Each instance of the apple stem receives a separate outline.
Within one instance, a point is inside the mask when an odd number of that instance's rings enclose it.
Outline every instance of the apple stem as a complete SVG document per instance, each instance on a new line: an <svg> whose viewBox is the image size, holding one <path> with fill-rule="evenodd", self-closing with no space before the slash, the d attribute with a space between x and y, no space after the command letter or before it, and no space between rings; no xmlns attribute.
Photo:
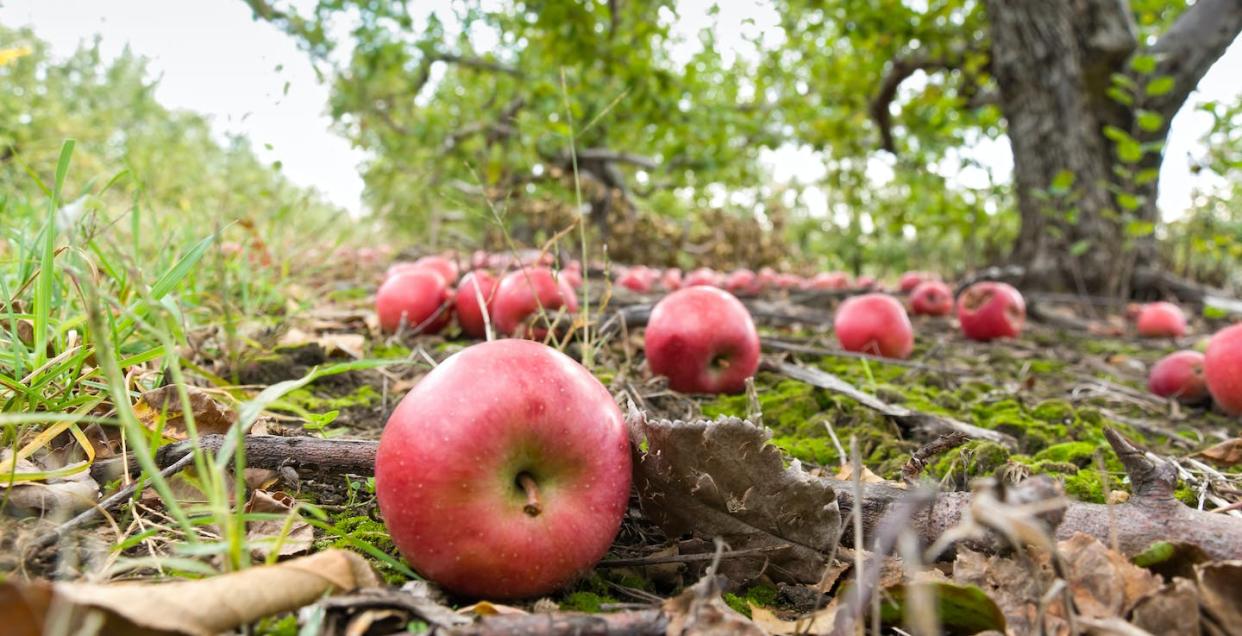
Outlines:
<svg viewBox="0 0 1242 636"><path fill-rule="evenodd" d="M527 500L523 509L525 513L532 517L538 516L542 511L541 503L539 497L538 485L532 476L529 473L523 472L517 476L518 483L526 494Z"/></svg>

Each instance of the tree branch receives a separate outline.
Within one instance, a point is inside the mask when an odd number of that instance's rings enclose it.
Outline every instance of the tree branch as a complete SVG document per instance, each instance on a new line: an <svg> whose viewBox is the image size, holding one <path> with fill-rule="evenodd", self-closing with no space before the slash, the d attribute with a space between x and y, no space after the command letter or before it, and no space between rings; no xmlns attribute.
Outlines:
<svg viewBox="0 0 1242 636"><path fill-rule="evenodd" d="M1157 57L1158 62L1154 77L1169 76L1175 80L1173 89L1163 95L1148 97L1143 100L1143 107L1163 115L1165 124L1162 130L1152 133L1157 138L1163 138L1171 120L1208 70L1242 32L1242 3L1237 0L1200 0L1184 13L1147 53Z"/></svg>
<svg viewBox="0 0 1242 636"><path fill-rule="evenodd" d="M657 169L660 165L655 159L645 156L611 150L604 148L589 148L578 151L578 158L582 161L597 161L609 163L627 163L652 170Z"/></svg>
<svg viewBox="0 0 1242 636"><path fill-rule="evenodd" d="M523 77L524 73L519 68L480 58L470 57L449 53L438 53L431 56L431 61L439 61L466 67L477 70L507 74L516 77Z"/></svg>
<svg viewBox="0 0 1242 636"><path fill-rule="evenodd" d="M944 57L932 57L924 55L910 55L912 56L894 58L877 94L871 101L869 109L870 114L880 131L882 148L892 153L896 153L895 144L891 129L892 123L889 108L894 99L901 84L917 71L946 70L956 65Z"/></svg>

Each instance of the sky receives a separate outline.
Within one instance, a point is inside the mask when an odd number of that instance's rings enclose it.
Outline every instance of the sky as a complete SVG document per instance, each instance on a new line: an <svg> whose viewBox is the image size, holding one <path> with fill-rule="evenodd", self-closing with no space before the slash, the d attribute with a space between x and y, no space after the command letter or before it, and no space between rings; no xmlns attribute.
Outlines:
<svg viewBox="0 0 1242 636"><path fill-rule="evenodd" d="M253 21L250 10L241 0L0 0L0 22L8 26L30 26L59 55L68 56L79 44L101 34L104 54L113 57L126 46L151 59L151 68L160 79L156 97L168 107L196 111L209 117L219 133L240 133L250 138L262 159L282 162L284 172L293 182L317 189L329 200L356 215L364 212L359 165L367 156L332 131L332 120L325 114L330 90L318 81L307 57L288 37L269 24ZM1242 91L1242 44L1240 40L1218 61L1174 121L1161 176L1160 208L1166 220L1176 218L1190 205L1193 189L1210 185L1209 177L1191 175L1190 158L1202 152L1198 141L1210 127L1210 116L1193 108L1204 100L1236 100ZM770 10L755 0L720 2L718 40L746 55L744 35L762 31L776 19ZM762 158L778 181L815 182L823 173L822 166L808 150L788 147L766 152ZM694 34L712 22L707 13L712 1L683 0L676 30L693 47ZM1008 177L1013 160L1004 141L965 150L992 167L997 177ZM827 215L826 196L813 190L803 198L812 213ZM873 178L884 180L887 166L878 158L869 165ZM965 173L958 179L973 186L986 175ZM917 88L918 76L905 83Z"/></svg>

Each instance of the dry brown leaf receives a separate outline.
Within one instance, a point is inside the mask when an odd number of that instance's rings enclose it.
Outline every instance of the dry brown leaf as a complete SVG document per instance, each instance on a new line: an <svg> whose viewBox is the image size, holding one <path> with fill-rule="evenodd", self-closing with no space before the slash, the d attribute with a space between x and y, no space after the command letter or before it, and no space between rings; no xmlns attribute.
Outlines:
<svg viewBox="0 0 1242 636"><path fill-rule="evenodd" d="M67 517L94 506L99 496L99 486L86 470L82 472L64 477L49 479L45 482L20 482L14 485L8 485L7 474L4 482L0 482L0 500L15 508L42 513L53 513ZM38 472L43 469L28 459L19 459L11 469L17 474ZM13 452L9 449L0 449L0 464L7 464Z"/></svg>
<svg viewBox="0 0 1242 636"><path fill-rule="evenodd" d="M1215 445L1198 453L1200 455L1216 464L1228 467L1235 466L1242 463L1242 438L1234 438Z"/></svg>
<svg viewBox="0 0 1242 636"><path fill-rule="evenodd" d="M1008 627L1015 634L1035 633L1035 628L1038 609L1037 601L1045 590L1046 577L1032 575L1031 567L1012 559L985 554L960 546L953 567L952 580L958 583L975 585L988 594L1004 613ZM1063 621L1058 617L1053 617L1054 623L1064 626ZM1054 629L1049 633L1060 633Z"/></svg>
<svg viewBox="0 0 1242 636"><path fill-rule="evenodd" d="M865 484L884 484L899 488L907 488L904 482L889 481L872 472L867 466L863 466L860 481ZM840 481L853 481L853 468L851 464L846 464L839 469L833 478Z"/></svg>
<svg viewBox="0 0 1242 636"><path fill-rule="evenodd" d="M753 622L766 633L781 636L800 634L817 634L830 632L833 628L838 610L836 598L823 609L806 616L799 617L795 620L785 620L780 618L771 610L751 604L751 617Z"/></svg>
<svg viewBox="0 0 1242 636"><path fill-rule="evenodd" d="M1132 612L1131 619L1134 625L1145 630L1154 636L1177 636L1200 633L1200 617L1198 592L1196 586L1189 580L1177 577L1173 582L1155 593L1139 601Z"/></svg>
<svg viewBox="0 0 1242 636"><path fill-rule="evenodd" d="M295 327L288 330L279 340L278 346L289 346L294 347L313 343L319 345L323 350L325 355L330 357L336 352L342 352L356 359L364 358L366 338L362 334L354 333L309 333ZM334 323L333 328L338 327Z"/></svg>
<svg viewBox="0 0 1242 636"><path fill-rule="evenodd" d="M143 393L141 398L134 406L134 413L147 428L154 430L158 429L161 417L166 417L163 432L166 437L179 440L186 440L188 435L182 409L182 403L176 386L171 385ZM186 389L196 430L201 435L227 433L238 417L233 410L215 399L205 391L196 387L187 386Z"/></svg>
<svg viewBox="0 0 1242 636"><path fill-rule="evenodd" d="M721 566L724 573L735 579L745 579L763 569L774 579L816 584L824 569L826 553L836 544L840 531L840 514L835 494L827 482L808 475L797 465L786 467L780 450L768 444L770 432L738 418L722 418L715 421L649 421L633 407L627 419L633 435L646 440L648 449L636 459L635 476L643 512L670 536L693 534L709 540L719 537L733 550L771 549L754 558L730 558Z"/></svg>
<svg viewBox="0 0 1242 636"><path fill-rule="evenodd" d="M1196 572L1198 577L1199 597L1205 620L1215 624L1223 634L1235 634L1242 633L1242 561L1227 561L1197 565Z"/></svg>
<svg viewBox="0 0 1242 636"><path fill-rule="evenodd" d="M0 583L0 625L5 626L7 635L10 624L19 626L21 636L41 636L50 619L65 620L76 630L90 615L104 622L97 633L103 636L116 636L140 633L206 635L228 631L270 615L293 610L313 602L324 595L379 585L378 580L365 560L352 552L334 549L271 566L259 567L204 579L151 584L135 583L92 584L88 583L26 583L11 581ZM55 617L48 613L49 606L58 608Z"/></svg>
<svg viewBox="0 0 1242 636"><path fill-rule="evenodd" d="M525 615L530 613L520 608L487 601L481 601L474 604L458 609L457 613L465 615L486 616L509 615Z"/></svg>
<svg viewBox="0 0 1242 636"><path fill-rule="evenodd" d="M719 579L714 575L710 574L677 596L664 601L663 610L668 617L666 636L697 636L701 635L726 636L762 636L765 632L744 616L728 606L722 599Z"/></svg>
<svg viewBox="0 0 1242 636"><path fill-rule="evenodd" d="M1161 586L1158 577L1149 571L1133 564L1123 555L1108 548L1096 538L1079 532L1069 539L1059 542L1058 547L1069 569L1069 582L1078 612L1085 616L1097 618L1125 617L1141 598L1157 591Z"/></svg>
<svg viewBox="0 0 1242 636"><path fill-rule="evenodd" d="M286 557L302 554L310 550L314 540L313 527L294 512L297 501L285 492L269 492L262 490L254 490L245 508L246 513L263 513L294 514L294 518L285 533L286 519L250 521L247 528L247 541L255 558L265 558L275 550L278 557Z"/></svg>

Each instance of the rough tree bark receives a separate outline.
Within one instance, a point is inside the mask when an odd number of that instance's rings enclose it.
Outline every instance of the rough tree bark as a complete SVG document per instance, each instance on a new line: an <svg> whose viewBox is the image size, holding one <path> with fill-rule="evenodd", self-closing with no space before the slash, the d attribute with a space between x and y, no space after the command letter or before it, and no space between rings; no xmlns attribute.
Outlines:
<svg viewBox="0 0 1242 636"><path fill-rule="evenodd" d="M1201 0L1186 10L1156 43L1141 48L1128 0L985 0L989 20L990 58L987 68L999 87L998 103L1006 119L1014 160L1014 183L1022 225L1010 264L1022 266L1024 286L1114 295L1167 279L1156 268L1155 242L1150 235L1124 239L1128 222L1158 220L1156 179L1136 178L1140 171L1159 168L1170 121L1210 67L1242 31L1242 3L1238 0ZM894 149L888 111L898 85L918 68L931 72L959 67L961 54L952 53L939 57L914 54L894 60L870 107L886 149ZM1119 161L1115 143L1104 134L1108 126L1124 131L1147 151L1137 164ZM1123 104L1108 95L1115 74L1130 78L1137 88L1133 104ZM1142 89L1148 81L1163 77L1173 80L1173 89L1150 96ZM1137 54L1155 57L1155 69L1144 74L1134 70L1130 63ZM1149 131L1137 125L1139 111L1159 116L1160 125ZM1049 190L1063 173L1073 177L1069 191L1053 195ZM1138 208L1127 212L1117 201L1118 192L1139 197Z"/></svg>
<svg viewBox="0 0 1242 636"><path fill-rule="evenodd" d="M1235 0L1203 0L1189 9L1152 48L1139 50L1133 18L1127 0L987 0L991 31L991 69L998 83L1015 162L1015 184L1022 223L1014 257L1027 270L1026 285L1118 294L1130 288L1136 262L1151 263L1155 253L1150 237L1124 241L1126 223L1132 220L1156 222L1157 181L1138 183L1118 176L1115 167L1123 165L1103 130L1110 125L1130 133L1141 143L1165 141L1170 121L1214 61L1242 31L1242 3ZM1167 75L1175 83L1172 91L1151 97L1141 95L1131 108L1107 96L1113 73L1133 75L1128 63L1135 53L1154 55L1158 61L1156 71L1137 80L1139 87L1147 80ZM1074 176L1072 193L1060 200L1041 196L1063 171ZM1138 108L1161 116L1164 125L1145 133L1133 124ZM1127 192L1141 196L1142 204L1127 217L1113 193ZM1158 168L1162 154L1154 148L1135 169ZM1075 256L1073 247L1076 243L1088 248Z"/></svg>

